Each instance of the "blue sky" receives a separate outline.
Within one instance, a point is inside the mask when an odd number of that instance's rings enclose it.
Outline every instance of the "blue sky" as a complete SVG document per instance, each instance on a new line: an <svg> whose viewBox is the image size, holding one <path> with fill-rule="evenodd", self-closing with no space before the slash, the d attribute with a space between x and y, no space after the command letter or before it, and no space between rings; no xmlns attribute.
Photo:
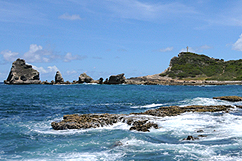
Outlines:
<svg viewBox="0 0 242 161"><path fill-rule="evenodd" d="M218 1L214 0L198 0L194 1L186 0L172 0L168 1L162 0L53 0L40 0L36 1L32 0L0 0L0 82L6 79L10 70L12 62L19 58L23 58L36 69L40 72L40 77L42 81L46 80L50 81L54 79L56 70L60 71L65 81L70 81L77 80L79 75L84 72L95 79L104 78L124 72L126 77L131 77L149 75L160 73L164 71L168 66L171 58L176 56L188 46L190 51L212 57L226 60L241 59L242 53L242 0L222 0Z"/></svg>

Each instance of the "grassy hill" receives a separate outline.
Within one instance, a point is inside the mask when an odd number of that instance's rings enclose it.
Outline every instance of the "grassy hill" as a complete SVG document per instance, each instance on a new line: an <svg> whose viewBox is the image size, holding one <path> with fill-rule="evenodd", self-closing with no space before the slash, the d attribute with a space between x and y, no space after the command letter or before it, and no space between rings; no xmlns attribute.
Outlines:
<svg viewBox="0 0 242 161"><path fill-rule="evenodd" d="M212 80L242 80L242 59L238 60L225 61L222 59L216 59L203 55L201 55L189 52L183 52L178 55L178 57L173 57L170 62L170 66L166 71L159 75L162 76L167 76L172 78L185 79L191 79Z"/></svg>

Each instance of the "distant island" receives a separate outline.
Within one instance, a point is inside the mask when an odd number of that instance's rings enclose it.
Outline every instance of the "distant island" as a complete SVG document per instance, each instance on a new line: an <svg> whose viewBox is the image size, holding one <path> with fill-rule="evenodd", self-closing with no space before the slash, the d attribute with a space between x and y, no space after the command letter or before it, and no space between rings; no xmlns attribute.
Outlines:
<svg viewBox="0 0 242 161"><path fill-rule="evenodd" d="M31 65L26 65L24 59L17 59L13 64L7 80L4 81L5 84L76 84L87 83L110 84L133 84L156 85L214 85L237 84L242 84L242 59L236 60L225 61L222 59L217 59L211 58L205 55L200 55L195 53L187 52L180 52L176 58L176 56L171 59L169 67L163 72L159 74L138 77L134 77L126 79L123 74L113 75L105 79L101 78L98 80L94 80L84 72L79 77L79 79L72 82L67 81L65 82L60 72L58 70L55 76L55 82L54 80L50 82L46 81L41 82L39 79L39 72L33 69Z"/></svg>

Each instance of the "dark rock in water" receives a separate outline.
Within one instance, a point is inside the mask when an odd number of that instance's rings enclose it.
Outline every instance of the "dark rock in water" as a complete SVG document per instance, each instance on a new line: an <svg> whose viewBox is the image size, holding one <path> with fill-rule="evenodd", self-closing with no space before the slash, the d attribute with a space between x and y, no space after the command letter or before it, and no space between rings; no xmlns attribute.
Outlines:
<svg viewBox="0 0 242 161"><path fill-rule="evenodd" d="M4 80L5 85L6 84L39 84L42 82L39 79L39 72L37 70L33 69L31 65L28 65L26 64L24 59L18 59L12 63L12 67L11 69L8 77L7 80Z"/></svg>
<svg viewBox="0 0 242 161"><path fill-rule="evenodd" d="M103 84L103 78L102 77L98 80L98 84Z"/></svg>
<svg viewBox="0 0 242 161"><path fill-rule="evenodd" d="M145 132L149 132L148 128L149 130L151 127L155 127L153 128L158 129L158 125L154 123L149 123L151 122L145 123L149 120L137 120L139 121L134 121L134 123L133 123L131 128L129 129L132 130L133 130Z"/></svg>
<svg viewBox="0 0 242 161"><path fill-rule="evenodd" d="M191 136L187 136L189 137L182 139L185 140L198 140L199 138Z"/></svg>
<svg viewBox="0 0 242 161"><path fill-rule="evenodd" d="M55 77L55 84L63 84L64 82L64 80L60 72L61 71L57 71Z"/></svg>
<svg viewBox="0 0 242 161"><path fill-rule="evenodd" d="M213 99L225 100L228 101L235 102L242 101L242 97L236 96L222 96L220 97L213 97Z"/></svg>
<svg viewBox="0 0 242 161"><path fill-rule="evenodd" d="M122 146L123 145L122 142L118 141L114 143L111 147L112 148L119 147L117 146Z"/></svg>
<svg viewBox="0 0 242 161"><path fill-rule="evenodd" d="M104 82L104 84L108 84L109 82L107 77Z"/></svg>
<svg viewBox="0 0 242 161"><path fill-rule="evenodd" d="M198 137L207 137L207 135L198 135Z"/></svg>
<svg viewBox="0 0 242 161"><path fill-rule="evenodd" d="M201 133L205 131L202 130L198 130L197 133Z"/></svg>
<svg viewBox="0 0 242 161"><path fill-rule="evenodd" d="M194 105L193 105L192 106L188 106L182 107L177 106L161 107L157 109L153 109L145 111L146 112L137 113L133 113L131 114L142 115L148 115L161 117L170 116L176 116L182 114L180 113L191 112L213 112L226 111L234 107L227 105L208 106Z"/></svg>
<svg viewBox="0 0 242 161"><path fill-rule="evenodd" d="M78 83L92 83L93 79L85 73L81 73L83 74L80 74L79 78Z"/></svg>
<svg viewBox="0 0 242 161"><path fill-rule="evenodd" d="M75 114L71 115L65 115L63 116L63 120L60 122L52 122L51 124L52 128L56 130L75 129L79 129L96 128L105 126L112 125L118 122L125 122L129 125L133 125L132 126L129 130L133 130L145 132L149 132L149 129L152 127L157 129L158 125L154 123L150 122L149 123L147 119L145 120L139 120L135 121L135 119L140 119L141 118L134 118L134 119L126 118L129 115L113 114L84 114L82 115Z"/></svg>
<svg viewBox="0 0 242 161"><path fill-rule="evenodd" d="M119 75L114 75L110 76L107 84L120 84L125 83L126 77L125 79L124 74L117 74Z"/></svg>

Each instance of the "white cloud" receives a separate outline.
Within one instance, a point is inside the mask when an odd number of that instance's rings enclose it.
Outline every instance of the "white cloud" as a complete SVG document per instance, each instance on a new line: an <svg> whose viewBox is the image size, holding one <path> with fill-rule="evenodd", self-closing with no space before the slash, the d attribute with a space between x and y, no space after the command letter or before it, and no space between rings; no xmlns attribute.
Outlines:
<svg viewBox="0 0 242 161"><path fill-rule="evenodd" d="M160 49L159 52L168 52L173 50L173 47L168 47L164 49Z"/></svg>
<svg viewBox="0 0 242 161"><path fill-rule="evenodd" d="M242 34L241 34L238 40L233 44L232 48L233 50L242 51Z"/></svg>
<svg viewBox="0 0 242 161"><path fill-rule="evenodd" d="M162 19L173 16L180 16L186 14L196 14L197 12L193 8L183 4L179 3L157 3L143 2L136 0L117 0L113 1L107 0L109 1L103 1L106 2L105 7L106 7L113 13L110 15L114 15L121 18L144 20L154 19L161 18L163 18Z"/></svg>
<svg viewBox="0 0 242 161"><path fill-rule="evenodd" d="M86 58L86 56L82 56L82 57L78 55L74 55L74 57L71 53L67 53L64 58L64 61L67 62L74 60L81 60L85 58Z"/></svg>
<svg viewBox="0 0 242 161"><path fill-rule="evenodd" d="M79 15L75 14L76 15L70 15L67 13L64 14L60 16L59 15L59 19L70 20L82 20Z"/></svg>
<svg viewBox="0 0 242 161"><path fill-rule="evenodd" d="M23 57L26 61L31 63L34 62L49 62L51 57L53 57L53 55L51 51L44 50L42 46L39 45L39 46L35 44L31 44L28 52L24 53Z"/></svg>
<svg viewBox="0 0 242 161"><path fill-rule="evenodd" d="M18 57L19 53L10 51L8 50L4 50L6 51L2 51L1 53L6 61L12 62L16 60Z"/></svg>
<svg viewBox="0 0 242 161"><path fill-rule="evenodd" d="M72 71L66 71L67 75L76 74L78 72L74 70Z"/></svg>
<svg viewBox="0 0 242 161"><path fill-rule="evenodd" d="M33 65L31 66L42 74L53 73L54 73L59 70L56 66L48 66L47 69L42 68L44 67L38 67Z"/></svg>

